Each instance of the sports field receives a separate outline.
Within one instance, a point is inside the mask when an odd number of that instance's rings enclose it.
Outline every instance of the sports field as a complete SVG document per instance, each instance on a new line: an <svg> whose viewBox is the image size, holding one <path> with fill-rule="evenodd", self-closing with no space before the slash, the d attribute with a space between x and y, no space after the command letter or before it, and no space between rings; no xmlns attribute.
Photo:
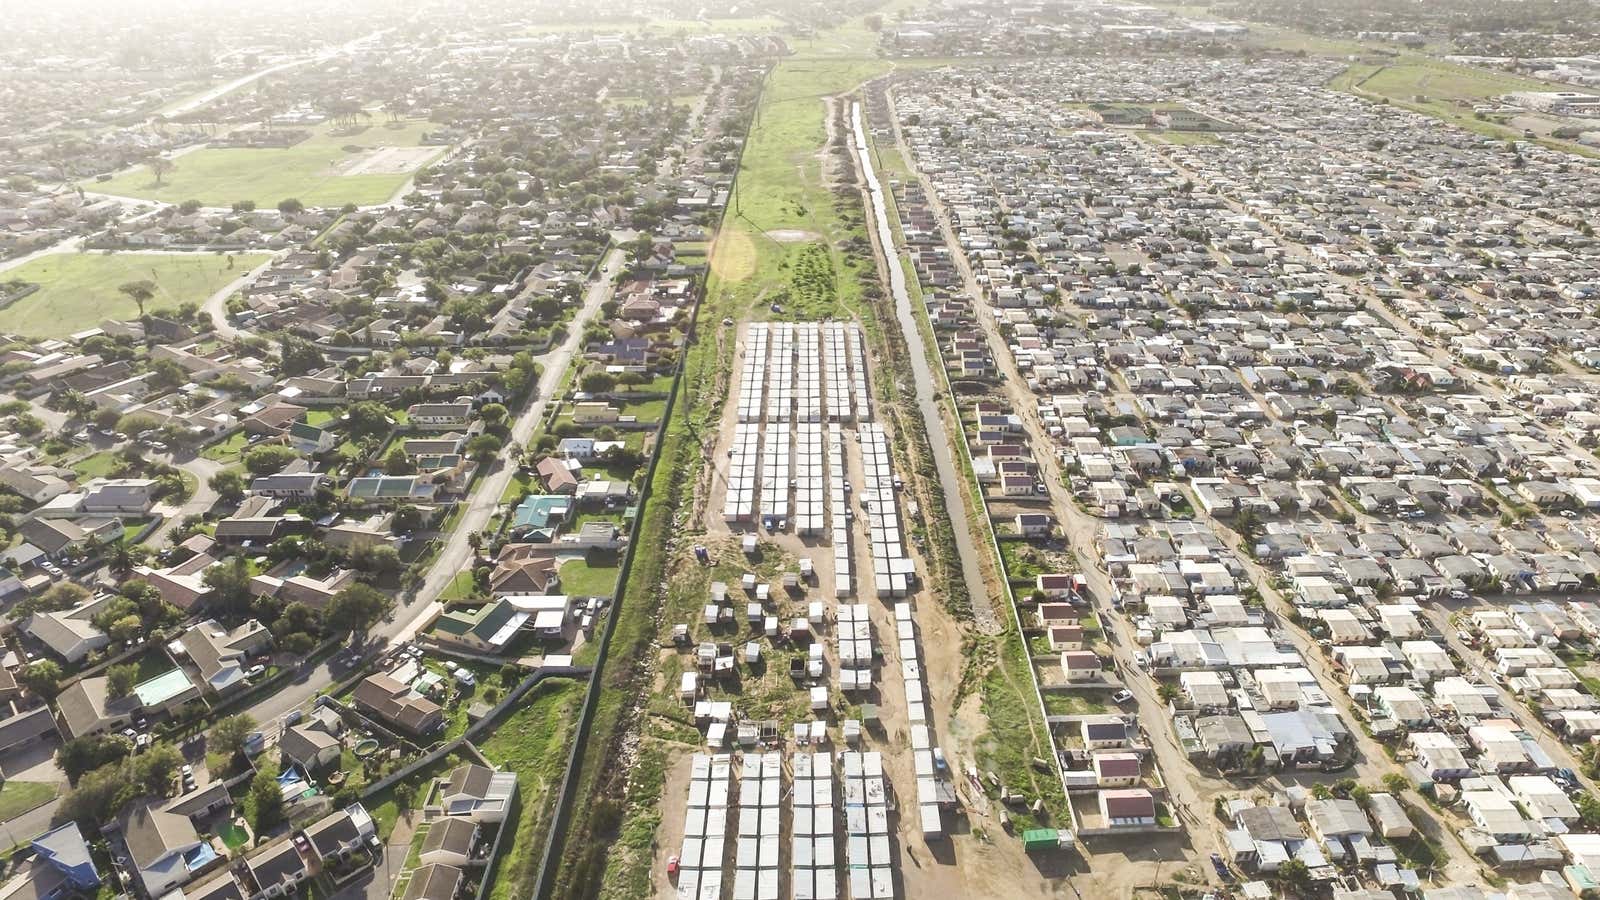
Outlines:
<svg viewBox="0 0 1600 900"><path fill-rule="evenodd" d="M131 252L115 254L67 253L44 256L7 271L3 277L41 284L41 289L0 311L0 330L35 338L58 338L95 327L107 319L129 319L138 315L137 305L117 288L127 282L147 280L156 284L155 297L147 303L146 312L175 308L186 301L198 303L267 259L269 254L160 254Z"/></svg>
<svg viewBox="0 0 1600 900"><path fill-rule="evenodd" d="M174 158L172 169L158 186L152 173L143 167L105 182L84 183L85 190L171 202L195 199L208 206L225 206L248 199L261 207L271 207L286 199L295 198L310 206L374 205L388 201L414 171L443 152L444 148L420 146L421 135L430 128L425 121L412 120L391 124L375 113L373 122L349 129L326 124L314 127L311 138L289 148L206 148Z"/></svg>

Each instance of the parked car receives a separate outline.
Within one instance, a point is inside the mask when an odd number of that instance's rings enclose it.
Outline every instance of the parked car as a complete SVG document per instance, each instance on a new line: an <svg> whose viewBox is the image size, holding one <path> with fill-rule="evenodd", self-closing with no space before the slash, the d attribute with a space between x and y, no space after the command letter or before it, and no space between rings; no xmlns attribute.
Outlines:
<svg viewBox="0 0 1600 900"><path fill-rule="evenodd" d="M1133 699L1133 695L1131 691L1126 689L1121 689L1112 694L1111 698L1113 702L1120 705Z"/></svg>

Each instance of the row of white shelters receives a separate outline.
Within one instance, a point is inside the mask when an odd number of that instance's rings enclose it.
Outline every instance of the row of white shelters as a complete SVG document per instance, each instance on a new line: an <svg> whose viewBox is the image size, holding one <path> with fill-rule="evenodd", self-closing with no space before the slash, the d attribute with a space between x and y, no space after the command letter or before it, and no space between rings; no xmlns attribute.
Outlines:
<svg viewBox="0 0 1600 900"><path fill-rule="evenodd" d="M816 423L800 423L796 427L794 478L796 486L792 519L796 535L812 536L822 533L825 524L824 503L826 484L824 469L824 426Z"/></svg>
<svg viewBox="0 0 1600 900"><path fill-rule="evenodd" d="M895 896L887 804L887 796L881 756L878 752L847 751L840 755L843 777L848 895L853 900L892 900Z"/></svg>
<svg viewBox="0 0 1600 900"><path fill-rule="evenodd" d="M796 326L795 413L797 423L817 423L822 421L823 398L821 376L821 361L818 354L818 329L816 323L803 323Z"/></svg>
<svg viewBox="0 0 1600 900"><path fill-rule="evenodd" d="M834 428L827 431L827 470L828 512L831 524L836 599L852 596L853 588L850 549L850 523L848 515L847 482L844 460L842 432Z"/></svg>
<svg viewBox="0 0 1600 900"><path fill-rule="evenodd" d="M733 900L778 900L780 883L782 761L779 752L761 754L751 753L744 756L739 788L739 825L733 877Z"/></svg>
<svg viewBox="0 0 1600 900"><path fill-rule="evenodd" d="M850 375L846 345L853 328L842 323L825 323L822 333L822 361L825 372L827 388L826 398L827 420L836 424L851 421L851 406Z"/></svg>
<svg viewBox="0 0 1600 900"><path fill-rule="evenodd" d="M879 423L863 423L858 427L864 474L864 487L861 498L867 520L875 588L879 598L907 596L915 572L913 560L905 554L903 530L898 508L893 469L888 440Z"/></svg>
<svg viewBox="0 0 1600 900"><path fill-rule="evenodd" d="M793 776L790 874L793 900L837 900L839 893L837 878L837 828L833 758L827 753L800 752L793 757Z"/></svg>
<svg viewBox="0 0 1600 900"><path fill-rule="evenodd" d="M841 689L848 691L870 689L872 682L872 669L875 656L869 610L866 604L846 604L839 605L836 624L837 656L839 661Z"/></svg>
<svg viewBox="0 0 1600 900"><path fill-rule="evenodd" d="M721 900L723 895L724 871L728 847L733 758L725 754L710 755L697 753L692 756L688 806L686 812L683 844L680 851L677 890L678 900Z"/></svg>
<svg viewBox="0 0 1600 900"><path fill-rule="evenodd" d="M769 329L767 323L752 323L747 330L744 355L739 374L737 400L737 420L728 454L727 488L724 502L723 517L726 522L751 521L755 514L757 492L759 488L759 443L769 342Z"/></svg>

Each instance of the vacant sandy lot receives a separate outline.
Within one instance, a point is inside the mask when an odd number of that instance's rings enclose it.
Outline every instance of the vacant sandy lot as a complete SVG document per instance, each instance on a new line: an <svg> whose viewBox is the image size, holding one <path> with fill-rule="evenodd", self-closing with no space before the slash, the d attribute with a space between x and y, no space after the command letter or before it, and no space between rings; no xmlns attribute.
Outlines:
<svg viewBox="0 0 1600 900"><path fill-rule="evenodd" d="M440 147L423 146L419 147L380 147L355 156L336 165L334 175L377 175L409 173L419 168L440 151Z"/></svg>

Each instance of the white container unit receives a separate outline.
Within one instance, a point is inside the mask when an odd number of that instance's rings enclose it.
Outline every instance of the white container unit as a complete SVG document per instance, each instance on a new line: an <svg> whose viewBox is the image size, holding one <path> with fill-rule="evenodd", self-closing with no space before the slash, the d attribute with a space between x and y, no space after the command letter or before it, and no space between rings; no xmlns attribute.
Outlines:
<svg viewBox="0 0 1600 900"><path fill-rule="evenodd" d="M691 759L688 809L685 815L685 837L679 854L680 874L677 891L680 897L721 897L722 873L726 848L729 791L731 786L732 758L726 755L695 754Z"/></svg>

